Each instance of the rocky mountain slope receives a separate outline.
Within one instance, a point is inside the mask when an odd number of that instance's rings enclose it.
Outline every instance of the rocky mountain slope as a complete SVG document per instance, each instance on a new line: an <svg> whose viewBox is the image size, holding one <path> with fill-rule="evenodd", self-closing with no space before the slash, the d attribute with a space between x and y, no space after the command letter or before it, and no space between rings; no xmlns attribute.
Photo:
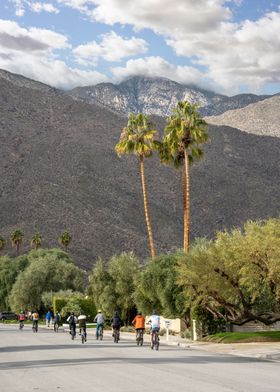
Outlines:
<svg viewBox="0 0 280 392"><path fill-rule="evenodd" d="M209 123L219 125L225 125L237 128L243 131L260 135L273 136L280 137L280 95L275 95L275 96L253 104L251 104L241 109L233 110L228 111L219 116L206 117L206 121Z"/></svg>
<svg viewBox="0 0 280 392"><path fill-rule="evenodd" d="M259 96L251 94L243 94L231 97L221 95L192 86L185 86L165 78L150 78L137 76L129 79L117 85L110 83L104 83L93 86L75 88L67 93L75 99L85 101L89 103L98 103L122 113L135 112L141 112L163 116L169 115L179 100L187 100L193 103L199 104L202 115L217 115L229 110L243 107L251 103L259 101L268 97L263 95Z"/></svg>
<svg viewBox="0 0 280 392"><path fill-rule="evenodd" d="M113 149L127 118L95 105L76 101L70 97L44 90L20 86L0 76L0 234L8 240L12 231L19 228L25 232L24 249L29 248L29 239L37 231L42 233L44 246L58 246L57 238L66 228L74 238L69 250L80 265L89 268L98 256L108 257L117 252L133 249L141 258L150 255L144 215L138 162L135 157L118 158ZM192 238L199 236L213 237L217 230L241 225L246 220L280 215L280 191L279 187L280 165L279 161L280 139L249 134L231 128L210 126L211 143L205 147L205 159L191 169L191 222ZM165 252L182 245L183 224L180 173L169 167L161 166L156 157L146 162L147 182L152 225L154 230L156 253ZM165 121L159 118L153 119L162 128ZM5 252L15 254L9 242Z"/></svg>

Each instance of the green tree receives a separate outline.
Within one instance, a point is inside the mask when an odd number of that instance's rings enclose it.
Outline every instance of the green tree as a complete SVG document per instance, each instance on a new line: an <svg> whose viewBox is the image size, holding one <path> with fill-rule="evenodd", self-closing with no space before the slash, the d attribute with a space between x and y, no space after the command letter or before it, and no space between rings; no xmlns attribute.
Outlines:
<svg viewBox="0 0 280 392"><path fill-rule="evenodd" d="M122 318L128 322L130 321L135 310L134 296L135 286L139 272L139 261L132 252L128 253L123 253L113 256L106 266L106 263L100 259L97 262L90 275L89 282L89 294L91 294L94 299L96 306L104 311L108 317L111 317L114 311L118 311L121 315Z"/></svg>
<svg viewBox="0 0 280 392"><path fill-rule="evenodd" d="M6 243L5 239L1 236L0 237L0 252L5 248L6 244Z"/></svg>
<svg viewBox="0 0 280 392"><path fill-rule="evenodd" d="M184 288L185 298L190 307L199 306L204 308L216 318L223 318L228 322L240 324L253 320L257 320L266 324L270 324L280 319L280 219L271 219L263 222L247 222L242 230L236 229L230 232L219 232L215 241L198 240L187 255L182 255L178 262L178 283Z"/></svg>
<svg viewBox="0 0 280 392"><path fill-rule="evenodd" d="M16 247L17 255L18 256L19 256L19 252L20 246L22 243L24 235L22 231L20 230L16 230L11 234L11 238L12 244Z"/></svg>
<svg viewBox="0 0 280 392"><path fill-rule="evenodd" d="M133 252L125 253L125 252L118 255L113 256L109 261L108 270L114 290L115 296L115 310L119 310L120 313L123 320L126 320L127 323L131 322L133 318L132 316L135 309L134 293L135 291L135 283L137 280L139 272L139 262Z"/></svg>
<svg viewBox="0 0 280 392"><path fill-rule="evenodd" d="M35 248L35 250L38 250L39 246L40 248L42 244L42 235L40 233L36 233L36 235L35 233L31 239L30 244L32 248Z"/></svg>
<svg viewBox="0 0 280 392"><path fill-rule="evenodd" d="M109 318L114 311L115 299L112 280L108 272L106 264L100 257L96 263L89 276L88 294L92 296L94 300L95 304L97 308L102 310Z"/></svg>
<svg viewBox="0 0 280 392"><path fill-rule="evenodd" d="M23 306L25 309L38 308L42 307L42 294L51 291L55 292L68 289L82 292L84 286L85 272L73 264L70 260L66 261L56 255L53 251L49 253L45 253L45 256L37 257L24 271L20 273L11 291L9 298L9 302L12 310L18 312Z"/></svg>
<svg viewBox="0 0 280 392"><path fill-rule="evenodd" d="M150 221L150 217L148 205L148 200L145 177L144 164L144 159L151 157L154 148L153 139L156 132L153 128L147 116L141 113L139 114L130 114L127 125L123 130L119 141L115 147L116 152L120 156L126 154L133 154L139 157L142 188L143 194L144 208L149 239L151 255L153 258L155 255L152 230Z"/></svg>
<svg viewBox="0 0 280 392"><path fill-rule="evenodd" d="M185 305L186 303L183 290L177 282L177 262L180 252L171 254L158 256L147 262L139 276L136 285L134 297L137 308L145 314L150 314L154 311L156 311L168 318L178 317L183 319L188 326L189 322L189 307Z"/></svg>
<svg viewBox="0 0 280 392"><path fill-rule="evenodd" d="M168 119L168 123L165 129L165 134L161 148L156 147L158 148L160 153L161 161L173 165L177 168L181 166L183 170L182 177L183 201L184 215L184 251L188 253L190 242L190 185L189 164L193 162L194 160L202 157L203 153L200 145L208 140L207 124L201 117L197 110L197 106L185 101L183 102L179 101L172 114Z"/></svg>
<svg viewBox="0 0 280 392"><path fill-rule="evenodd" d="M72 238L70 234L68 234L70 233L66 231L64 232L63 232L59 238L59 243L64 246L65 250L66 253L68 248L68 247L70 243L72 240Z"/></svg>
<svg viewBox="0 0 280 392"><path fill-rule="evenodd" d="M29 263L27 257L19 257L15 259L11 259L10 257L6 256L2 256L0 259L0 309L4 310L8 310L9 306L8 297L17 278L21 271L25 269Z"/></svg>

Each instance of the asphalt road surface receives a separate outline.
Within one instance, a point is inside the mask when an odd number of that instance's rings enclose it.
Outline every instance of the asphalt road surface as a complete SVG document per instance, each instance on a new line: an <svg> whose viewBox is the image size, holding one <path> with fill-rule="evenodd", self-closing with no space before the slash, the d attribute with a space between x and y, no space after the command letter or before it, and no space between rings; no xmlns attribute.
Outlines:
<svg viewBox="0 0 280 392"><path fill-rule="evenodd" d="M0 325L0 392L65 391L122 392L169 392L173 391L200 392L271 392L280 390L280 364L276 362L217 354L195 349L187 349L171 346L161 345L159 351L152 351L147 342L143 347L139 347L131 340L120 340L119 344L114 344L111 336L106 336L103 341L96 341L94 335L90 335L87 341L83 346L79 338L72 342L69 334L61 331L57 334L50 330L40 329L36 335L31 329L26 326L21 332L16 326Z"/></svg>

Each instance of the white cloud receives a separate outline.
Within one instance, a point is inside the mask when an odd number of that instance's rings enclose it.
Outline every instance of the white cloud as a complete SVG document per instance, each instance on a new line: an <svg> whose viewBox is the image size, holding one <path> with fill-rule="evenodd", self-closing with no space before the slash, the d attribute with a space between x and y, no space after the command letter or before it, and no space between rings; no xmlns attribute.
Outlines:
<svg viewBox="0 0 280 392"><path fill-rule="evenodd" d="M111 68L114 80L118 82L128 77L137 75L165 77L176 81L184 84L195 83L198 85L202 83L203 75L200 71L195 68L186 66L178 66L169 63L161 57L157 56L151 56L149 57L141 58L133 60L129 60L124 67L117 67Z"/></svg>
<svg viewBox="0 0 280 392"><path fill-rule="evenodd" d="M59 10L52 3L46 2L27 0L9 0L10 2L14 4L16 14L18 17L22 17L25 13L26 9L28 9L36 13L46 12L49 13L59 13Z"/></svg>
<svg viewBox="0 0 280 392"><path fill-rule="evenodd" d="M70 88L78 86L93 84L108 80L107 76L95 71L83 71L76 68L70 68L62 61L57 58L57 51L71 48L65 36L46 29L30 28L28 29L20 27L15 21L0 20L0 67L15 73L18 73L31 78L59 88Z"/></svg>
<svg viewBox="0 0 280 392"><path fill-rule="evenodd" d="M194 66L199 64L205 67L207 75L220 90L229 93L236 93L241 85L247 85L250 89L256 89L268 82L273 83L280 81L280 58L279 54L280 42L280 13L274 12L263 15L258 21L245 21L241 23L233 23L233 15L229 8L230 4L241 5L243 1L237 0L178 0L148 0L137 2L137 7L134 0L59 0L59 2L80 10L96 21L112 25L116 23L124 24L130 24L136 29L148 28L163 36L167 44L172 47L177 55L191 59Z"/></svg>
<svg viewBox="0 0 280 392"><path fill-rule="evenodd" d="M56 0L60 3L78 10L86 14L90 17L97 21L111 25L116 23L133 25L136 29L149 28L158 33L171 34L189 29L189 31L213 29L221 20L228 20L231 16L231 12L228 8L223 6L226 2L226 0L190 0L177 0L170 2L170 0L151 0L139 1L136 5L135 0Z"/></svg>
<svg viewBox="0 0 280 392"><path fill-rule="evenodd" d="M102 35L102 39L100 43L93 41L83 45L76 47L73 51L76 58L76 61L83 64L84 63L88 64L97 62L98 58L102 58L107 61L119 61L123 58L127 57L134 56L141 53L146 53L148 45L146 41L142 39L133 37L129 38L124 38L118 35L113 31L109 32L109 33Z"/></svg>
<svg viewBox="0 0 280 392"><path fill-rule="evenodd" d="M34 2L28 2L28 4L31 10L37 13L45 12L52 13L59 13L59 11L54 5L50 3Z"/></svg>

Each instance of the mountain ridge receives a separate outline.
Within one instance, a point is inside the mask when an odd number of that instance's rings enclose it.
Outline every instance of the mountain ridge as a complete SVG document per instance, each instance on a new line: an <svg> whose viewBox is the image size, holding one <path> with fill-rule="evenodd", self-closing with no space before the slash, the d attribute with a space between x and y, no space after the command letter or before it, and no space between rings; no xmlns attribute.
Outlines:
<svg viewBox="0 0 280 392"><path fill-rule="evenodd" d="M0 206L0 234L8 240L12 231L19 228L25 232L23 251L28 250L30 237L37 231L43 233L43 247L58 246L57 238L65 230L69 230L73 239L68 250L78 264L89 269L98 257L108 258L116 253L133 250L142 259L150 255L144 212L138 160L134 157L119 158L113 149L126 122L126 118L103 107L74 100L69 96L17 85L0 77ZM205 158L191 167L191 240L202 235L212 239L216 231L242 225L246 219L259 219L280 215L280 192L279 187L280 165L279 158L280 138L253 135L232 128L209 125L211 144L205 145ZM159 165L159 160L155 157L145 162L147 186L156 253L167 252L182 245L183 229L183 217L180 179L181 173L169 167ZM161 133L165 123L164 118L153 117ZM7 254L16 254L9 241L6 250Z"/></svg>

